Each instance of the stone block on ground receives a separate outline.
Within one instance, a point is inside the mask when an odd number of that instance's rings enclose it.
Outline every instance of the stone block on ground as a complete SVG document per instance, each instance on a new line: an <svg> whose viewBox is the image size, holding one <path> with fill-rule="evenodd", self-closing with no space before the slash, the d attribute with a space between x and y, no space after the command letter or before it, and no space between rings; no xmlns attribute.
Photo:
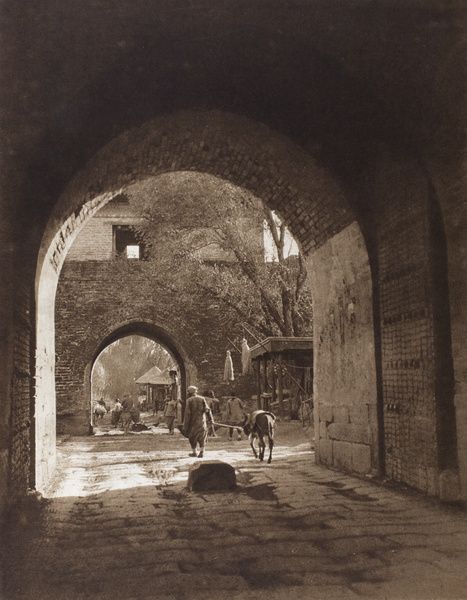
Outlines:
<svg viewBox="0 0 467 600"><path fill-rule="evenodd" d="M206 491L213 491L232 490L236 488L236 478L235 469L227 463L216 460L200 462L195 463L190 467L188 479L188 489L195 492Z"/></svg>

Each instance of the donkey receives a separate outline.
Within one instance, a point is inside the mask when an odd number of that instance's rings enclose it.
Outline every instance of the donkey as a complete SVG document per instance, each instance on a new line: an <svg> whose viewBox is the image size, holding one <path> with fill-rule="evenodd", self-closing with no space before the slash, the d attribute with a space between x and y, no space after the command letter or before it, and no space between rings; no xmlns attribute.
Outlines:
<svg viewBox="0 0 467 600"><path fill-rule="evenodd" d="M105 404L97 403L93 406L93 411L94 421L96 424L99 419L103 420L104 416L107 412L107 408Z"/></svg>
<svg viewBox="0 0 467 600"><path fill-rule="evenodd" d="M259 458L260 462L264 460L265 446L266 446L264 438L268 436L269 452L268 464L272 462L272 452L274 445L274 438L275 416L273 413L262 410L254 411L251 415L245 417L243 425L243 429L245 433L249 438L251 447L253 451L255 458ZM259 456L254 446L255 439L258 439L258 444Z"/></svg>

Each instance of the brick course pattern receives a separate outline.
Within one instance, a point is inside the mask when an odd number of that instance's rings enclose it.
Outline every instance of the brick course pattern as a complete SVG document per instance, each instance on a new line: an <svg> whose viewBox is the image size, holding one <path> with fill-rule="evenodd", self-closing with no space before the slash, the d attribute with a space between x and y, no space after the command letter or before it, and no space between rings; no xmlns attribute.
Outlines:
<svg viewBox="0 0 467 600"><path fill-rule="evenodd" d="M187 385L195 383L201 390L213 389L218 396L226 395L233 388L240 397L248 400L255 391L253 376L241 376L241 355L231 348L236 378L232 383L223 381L225 351L229 346L228 337L232 338L241 333L241 329L231 316L214 302L201 298L194 298L188 307L184 304L161 284L156 295L149 285L144 262L128 262L124 285L115 275L115 263L111 261L65 262L59 281L56 303L56 351L58 359L56 366L56 383L58 423L58 432L66 426L66 421L76 415L89 415L90 398L86 391L86 377L90 377L90 368L105 340L124 325L126 335L132 334L132 322L136 328L144 323L151 338L151 327L165 331L168 340L173 340L173 345L164 344L175 354L186 360L185 370L189 371Z"/></svg>
<svg viewBox="0 0 467 600"><path fill-rule="evenodd" d="M448 402L441 406L436 392L438 363L440 354L435 337L433 302L439 282L435 279L431 257L432 247L440 241L432 239L432 218L429 205L429 197L414 177L411 186L404 186L407 175L402 168L398 186L393 186L391 202L385 202L381 209L379 227L383 230L378 239L379 283L381 335L385 459L386 475L392 479L403 482L434 495L439 494L439 476L445 462L443 453L453 454L455 434L444 439L438 428L439 421L450 416ZM407 193L410 193L410 206L407 206Z"/></svg>
<svg viewBox="0 0 467 600"><path fill-rule="evenodd" d="M299 240L305 252L313 251L352 222L354 217L340 188L331 174L283 136L245 118L214 111L204 113L184 111L172 116L155 119L120 136L103 148L85 168L78 172L63 195L58 206L70 204L75 206L75 214L82 209L83 204L104 193L115 192L139 180L171 171L197 171L213 175L248 190L262 200L285 219L292 234ZM64 239L73 232L68 221L62 232ZM63 243L59 240L55 259L57 263ZM71 216L67 213L56 217L64 222Z"/></svg>
<svg viewBox="0 0 467 600"><path fill-rule="evenodd" d="M31 470L31 433L33 422L31 412L31 357L33 353L31 348L32 326L28 317L32 308L32 295L23 278L22 284L18 285L14 308L15 335L14 340L14 367L12 387L13 392L11 413L10 454L9 474L10 478L10 502L13 502L25 492L23 490L31 486L30 474Z"/></svg>

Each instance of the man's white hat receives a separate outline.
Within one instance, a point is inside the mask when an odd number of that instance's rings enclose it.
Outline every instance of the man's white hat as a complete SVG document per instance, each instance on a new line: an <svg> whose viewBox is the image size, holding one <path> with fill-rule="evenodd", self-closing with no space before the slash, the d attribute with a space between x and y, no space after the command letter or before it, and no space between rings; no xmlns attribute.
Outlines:
<svg viewBox="0 0 467 600"><path fill-rule="evenodd" d="M190 393L196 393L198 390L199 389L195 386L190 386L187 388L187 392Z"/></svg>

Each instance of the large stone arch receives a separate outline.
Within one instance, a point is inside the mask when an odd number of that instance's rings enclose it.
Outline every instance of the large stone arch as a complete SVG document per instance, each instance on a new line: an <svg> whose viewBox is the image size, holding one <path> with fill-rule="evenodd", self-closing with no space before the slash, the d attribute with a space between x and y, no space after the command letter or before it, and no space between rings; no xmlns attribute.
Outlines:
<svg viewBox="0 0 467 600"><path fill-rule="evenodd" d="M97 358L104 349L114 342L124 337L138 335L149 339L166 347L180 366L184 378L190 383L196 376L196 369L190 360L187 351L166 325L162 325L151 321L138 319L131 319L123 322L119 322L110 327L106 327L101 333L99 342L90 355L88 362L93 365Z"/></svg>
<svg viewBox="0 0 467 600"><path fill-rule="evenodd" d="M141 335L162 344L170 351L176 361L182 366L182 400L187 385L196 384L204 389L214 387L222 377L224 365L225 319L219 307L202 297L191 298L188 304L174 296L172 292L163 285L158 287L157 292L146 282L148 275L144 261L126 265L124 280L116 275L114 261L66 261L58 283L55 310L56 349L58 358L55 368L55 390L57 414L57 433L83 435L89 428L90 384L91 369L95 359L102 349L117 339L131 335ZM243 378L237 377L235 388L240 392Z"/></svg>
<svg viewBox="0 0 467 600"><path fill-rule="evenodd" d="M349 392L346 405L364 404L368 419L364 426L365 434L350 442L373 447L360 458L358 470L364 472L377 471L379 467L375 440L378 435L375 417L377 402L373 333L371 273L365 245L359 226L342 190L333 175L317 164L315 160L286 138L261 124L237 115L217 112L186 111L160 117L124 133L102 149L72 180L55 206L44 235L39 256L37 283L38 324L37 329L37 369L41 374L37 388L36 429L38 433L36 450L39 487L49 476L54 459L55 416L53 314L53 304L57 281L67 251L83 223L114 195L135 181L170 171L184 170L206 172L249 190L282 216L307 255L311 255L328 244L338 233L344 241L340 261L332 263L335 274L335 293L345 299L350 293L344 271L352 272L357 313L366 316L356 324L370 343L361 344L359 339L348 337L343 342L347 356L365 355L365 363L369 370L363 395L360 390ZM351 360L347 366L346 377L358 379L360 363ZM318 280L326 275L329 265L318 261L312 266ZM352 260L353 244L358 244L360 260ZM321 385L319 373L328 374L319 369L315 384L318 390ZM316 315L325 315L328 311L321 307ZM355 411L361 421L362 411ZM373 407L371 419L368 404ZM364 282L357 291L359 281ZM340 432L335 439L340 440Z"/></svg>
<svg viewBox="0 0 467 600"><path fill-rule="evenodd" d="M5 93L14 99L5 106L5 139L2 174L5 209L1 223L4 240L0 257L5 284L1 286L3 371L0 382L5 400L0 407L2 427L0 504L24 492L29 484L29 444L33 436L30 420L35 375L42 386L50 378L53 344L45 355L39 347L39 367L34 373L34 274L39 246L52 209L70 178L107 142L121 132L175 108L208 107L240 112L278 129L341 173L347 189L354 193L369 250L374 285L376 337L387 347L378 360L380 393L392 407L399 393L403 407L412 405L412 375L406 387L392 385L397 378L404 379L409 372L394 368L406 353L416 361L406 334L402 345L390 341L395 329L439 328L428 313L421 320L413 306L403 306L403 293L395 291L398 285L422 289L424 268L415 282L398 270L398 264L421 252L429 268L428 237L420 235L427 178L431 178L440 201L447 244L448 292L439 303L449 324L455 383L454 390L459 452L463 474L463 497L467 498L467 454L466 283L465 122L464 98L465 38L465 3L363 3L359 0L334 3L295 2L253 3L239 7L237 2L205 2L196 10L197 3L121 3L117 12L98 0L83 2L79 12L46 0L34 8L34 19L24 19L24 5L11 6L4 22L7 58L3 72ZM417 440L419 433L426 451L438 445L422 419L410 421L409 452L389 458L389 475L432 494L437 485L427 484ZM48 315L47 294L53 304L53 279L44 278L40 312ZM46 249L69 215L65 209L44 238ZM407 174L406 167L416 155L426 164L423 183L418 176L420 164ZM388 165L379 144L389 142L398 161ZM421 378L432 380L432 365L427 361ZM427 296L440 294L436 285L427 286ZM426 391L431 414L434 405L432 389ZM387 423L402 420L391 408ZM400 433L389 426L387 439ZM388 303L390 294L402 301ZM52 432L52 422L42 433ZM417 214L413 219L414 193Z"/></svg>
<svg viewBox="0 0 467 600"><path fill-rule="evenodd" d="M106 193L114 193L138 179L169 171L184 170L205 172L228 180L234 184L247 189L280 213L286 219L291 230L307 252L319 247L328 239L351 223L355 218L342 190L330 172L319 166L313 158L288 139L262 124L238 115L216 111L183 111L172 115L165 115L127 131L102 148L86 166L75 175L55 206L46 228L39 254L39 263L43 262L45 254L58 230L66 240L73 230L73 211L78 218L85 203ZM59 260L61 250L58 243L52 254Z"/></svg>

